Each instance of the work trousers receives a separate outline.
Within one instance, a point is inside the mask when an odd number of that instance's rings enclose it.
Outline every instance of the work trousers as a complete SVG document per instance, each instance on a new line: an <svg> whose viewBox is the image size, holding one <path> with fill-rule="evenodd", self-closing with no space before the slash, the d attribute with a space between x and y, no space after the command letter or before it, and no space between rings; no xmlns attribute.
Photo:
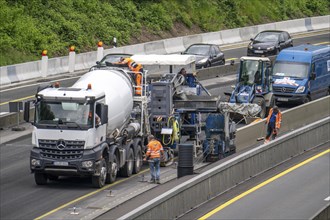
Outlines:
<svg viewBox="0 0 330 220"><path fill-rule="evenodd" d="M160 158L151 158L153 159L149 159L149 163L150 169L151 179L154 180L160 180Z"/></svg>

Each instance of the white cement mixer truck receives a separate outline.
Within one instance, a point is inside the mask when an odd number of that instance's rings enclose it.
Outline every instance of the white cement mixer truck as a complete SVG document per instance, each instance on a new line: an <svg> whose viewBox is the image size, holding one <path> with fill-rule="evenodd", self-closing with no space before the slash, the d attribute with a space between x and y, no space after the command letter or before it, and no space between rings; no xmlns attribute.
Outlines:
<svg viewBox="0 0 330 220"><path fill-rule="evenodd" d="M147 96L134 96L134 84L132 78L126 70L114 67L104 69L99 69L85 73L72 87L66 88L56 85L38 89L35 102L35 115L33 123L34 127L32 135L32 142L33 148L30 155L30 167L37 185L45 185L50 180L55 180L62 176L91 176L93 186L99 188L116 180L117 173L123 176L129 176L140 171L142 164L142 159L146 138L150 131L146 112ZM29 122L29 106L25 106L25 120Z"/></svg>

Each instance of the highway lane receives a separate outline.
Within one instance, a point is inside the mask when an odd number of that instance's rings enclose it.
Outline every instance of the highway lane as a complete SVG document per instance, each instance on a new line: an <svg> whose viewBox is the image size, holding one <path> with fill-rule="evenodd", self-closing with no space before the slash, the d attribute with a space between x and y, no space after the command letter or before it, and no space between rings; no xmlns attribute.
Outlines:
<svg viewBox="0 0 330 220"><path fill-rule="evenodd" d="M31 135L28 135L15 140L0 145L0 149L1 153L0 158L0 187L1 203L0 208L1 212L0 219L31 219L39 217L50 211L70 202L75 199L96 191L91 185L91 180L88 178L62 178L58 181L53 181L45 186L37 186L34 181L34 176L30 173L29 166L29 155L32 148L31 143ZM220 86L209 90L214 95L218 95L222 91ZM135 183L131 181L126 184L131 184L133 188ZM73 205L66 207L66 209L72 208ZM118 178L118 181L126 178Z"/></svg>
<svg viewBox="0 0 330 220"><path fill-rule="evenodd" d="M89 180L76 178L67 179L57 182L53 182L44 187L35 185L33 175L30 174L29 165L29 157L31 146L31 135L24 137L22 137L17 140L0 145L0 164L0 181L1 207L0 205L1 214L0 219L33 219L49 211L51 207L56 207L61 205L64 203L90 192L94 190L91 186Z"/></svg>
<svg viewBox="0 0 330 220"><path fill-rule="evenodd" d="M9 111L8 102L16 100L21 101L31 100L35 94L39 85L47 83L48 82L35 82L37 83L32 83L28 85L21 86L17 85L17 87L6 89L6 86L2 86L0 93L0 114L2 114ZM294 45L304 44L305 43L318 44L322 43L323 44L329 44L330 33L318 32L314 33L308 33L297 35L294 39ZM246 56L247 44L236 44L238 45L224 46L225 59L230 60L234 60L237 62L241 56ZM66 78L59 80L54 81L60 81L62 86L70 86L76 81L78 77L76 76L73 78ZM65 76L68 77L68 75Z"/></svg>
<svg viewBox="0 0 330 220"><path fill-rule="evenodd" d="M309 219L323 207L329 203L328 199L330 195L330 153L329 144L316 148L273 169L261 175L210 201L194 210L179 218L180 220L189 219Z"/></svg>

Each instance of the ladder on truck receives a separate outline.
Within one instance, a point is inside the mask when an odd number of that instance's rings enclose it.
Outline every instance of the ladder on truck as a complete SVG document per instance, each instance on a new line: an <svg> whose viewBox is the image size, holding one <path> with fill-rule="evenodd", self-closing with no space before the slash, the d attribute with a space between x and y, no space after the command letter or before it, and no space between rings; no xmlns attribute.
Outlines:
<svg viewBox="0 0 330 220"><path fill-rule="evenodd" d="M134 90L135 92L136 88L140 88L142 92L141 93L140 95L136 95L133 97L133 101L139 103L141 107L141 122L140 120L141 127L140 134L141 136L145 135L147 136L151 134L150 124L149 120L148 103L148 92L147 87L148 89L147 80L147 70L143 71L145 72L141 72L142 77L142 81L141 86L133 85Z"/></svg>

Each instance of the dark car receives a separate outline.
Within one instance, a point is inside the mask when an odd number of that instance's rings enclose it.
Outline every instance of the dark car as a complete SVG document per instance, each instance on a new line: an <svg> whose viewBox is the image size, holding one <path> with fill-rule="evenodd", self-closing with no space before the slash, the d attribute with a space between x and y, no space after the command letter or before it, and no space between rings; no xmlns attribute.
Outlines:
<svg viewBox="0 0 330 220"><path fill-rule="evenodd" d="M133 54L117 53L111 53L106 55L100 60L102 61L97 61L95 65L90 68L90 70L97 69L104 67L105 67L108 65L106 64L111 65L117 62L119 62L121 57L131 57L132 55Z"/></svg>
<svg viewBox="0 0 330 220"><path fill-rule="evenodd" d="M196 69L205 68L218 65L223 65L225 64L225 60L224 55L220 49L221 48L217 45L211 44L192 44L181 54L195 55L196 57Z"/></svg>
<svg viewBox="0 0 330 220"><path fill-rule="evenodd" d="M294 46L293 45L293 41L291 37L288 32L284 31L274 30L266 30L268 31L263 31L257 34L254 39L250 39L251 41L248 46L247 53L248 56L267 56L276 55L283 49Z"/></svg>

